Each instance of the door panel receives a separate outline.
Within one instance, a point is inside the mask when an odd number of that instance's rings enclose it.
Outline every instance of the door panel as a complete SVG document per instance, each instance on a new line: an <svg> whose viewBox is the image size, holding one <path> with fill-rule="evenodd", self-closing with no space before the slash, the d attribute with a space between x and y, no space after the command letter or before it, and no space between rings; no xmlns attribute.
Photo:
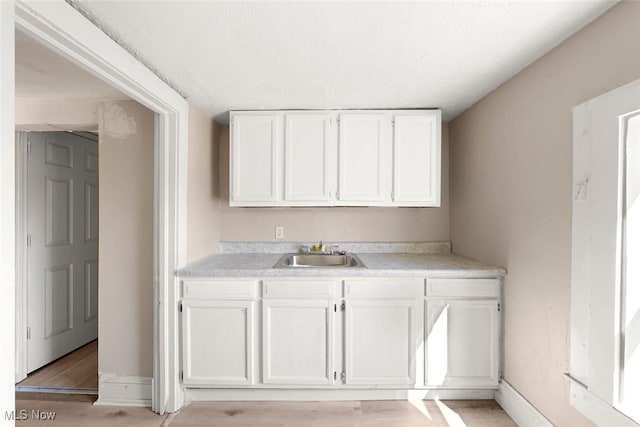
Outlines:
<svg viewBox="0 0 640 427"><path fill-rule="evenodd" d="M326 300L263 300L263 382L267 384L333 384L333 304Z"/></svg>
<svg viewBox="0 0 640 427"><path fill-rule="evenodd" d="M438 386L452 386L464 388L485 387L495 387L498 383L498 313L497 300L458 300L434 299L427 301L427 329L425 381L427 385Z"/></svg>
<svg viewBox="0 0 640 427"><path fill-rule="evenodd" d="M391 165L390 137L388 133L388 126L382 114L341 114L339 128L339 200L343 202L356 201L364 201L377 202L390 201L390 173L389 169Z"/></svg>
<svg viewBox="0 0 640 427"><path fill-rule="evenodd" d="M182 324L183 352L183 384L188 385L252 385L254 381L254 301L187 300L183 302Z"/></svg>
<svg viewBox="0 0 640 427"><path fill-rule="evenodd" d="M416 353L418 349L419 323L419 309L415 300L346 300L346 321L345 330L346 384L389 384L409 386L415 384L416 375Z"/></svg>
<svg viewBox="0 0 640 427"><path fill-rule="evenodd" d="M434 115L399 115L395 116L393 149L394 155L393 186L394 184L393 198L395 202L418 202L425 205L438 206L440 197L440 143L438 129L438 117Z"/></svg>
<svg viewBox="0 0 640 427"><path fill-rule="evenodd" d="M66 132L32 132L27 135L30 148L27 161L27 231L31 237L31 245L27 250L27 290L28 294L27 321L31 332L27 344L27 372L32 371L73 350L97 338L97 241L98 237L97 186L97 142ZM90 167L87 167L87 158L91 158Z"/></svg>
<svg viewBox="0 0 640 427"><path fill-rule="evenodd" d="M332 198L331 189L335 184L335 129L331 122L331 114L305 114L286 114L285 119L285 201L315 202L330 201Z"/></svg>
<svg viewBox="0 0 640 427"><path fill-rule="evenodd" d="M276 114L254 114L250 115L237 115L232 118L230 156L231 160L230 181L230 202L274 202L278 200L279 194L278 190L279 182L278 176L279 164L278 159L281 148L280 132L281 118Z"/></svg>

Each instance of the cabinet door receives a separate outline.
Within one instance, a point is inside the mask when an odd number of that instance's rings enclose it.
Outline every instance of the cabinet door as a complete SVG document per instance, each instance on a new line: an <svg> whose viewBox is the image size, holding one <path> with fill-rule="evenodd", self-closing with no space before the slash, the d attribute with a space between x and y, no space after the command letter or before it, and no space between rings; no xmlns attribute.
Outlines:
<svg viewBox="0 0 640 427"><path fill-rule="evenodd" d="M316 205L331 201L335 195L336 155L336 133L331 114L320 114L300 113L298 114L286 114L285 119L285 187L284 201L307 202Z"/></svg>
<svg viewBox="0 0 640 427"><path fill-rule="evenodd" d="M185 385L254 385L254 301L184 300L182 310L183 364L183 381Z"/></svg>
<svg viewBox="0 0 640 427"><path fill-rule="evenodd" d="M332 384L334 375L333 350L333 322L334 318L333 303L326 300L263 300L263 346L262 350L263 364L263 383L268 384L294 384L301 385Z"/></svg>
<svg viewBox="0 0 640 427"><path fill-rule="evenodd" d="M459 300L433 299L426 302L427 331L425 381L428 386L452 386L464 388L491 387L497 386L498 380L499 316L497 300Z"/></svg>
<svg viewBox="0 0 640 427"><path fill-rule="evenodd" d="M345 312L345 332L346 384L388 384L409 386L415 384L416 370L415 358L419 345L418 341L420 326L418 303L414 300L347 300Z"/></svg>
<svg viewBox="0 0 640 427"><path fill-rule="evenodd" d="M382 114L341 114L339 126L339 194L338 201L343 202L357 202L361 205L365 202L390 202L391 191L390 182L391 151L390 147L389 120Z"/></svg>
<svg viewBox="0 0 640 427"><path fill-rule="evenodd" d="M396 115L394 119L393 138L393 157L394 161L393 176L393 201L398 203L416 206L440 206L440 175L441 149L439 112L428 115Z"/></svg>
<svg viewBox="0 0 640 427"><path fill-rule="evenodd" d="M231 128L230 157L230 204L239 206L252 204L263 205L275 204L279 197L278 189L279 185L278 173L279 169L279 153L281 149L281 114L238 114L232 116Z"/></svg>

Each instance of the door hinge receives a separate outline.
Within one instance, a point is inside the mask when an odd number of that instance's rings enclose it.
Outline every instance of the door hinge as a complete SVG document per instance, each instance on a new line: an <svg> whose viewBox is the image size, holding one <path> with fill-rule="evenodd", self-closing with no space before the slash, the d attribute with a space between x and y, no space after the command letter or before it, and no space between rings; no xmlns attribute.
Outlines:
<svg viewBox="0 0 640 427"><path fill-rule="evenodd" d="M27 247L31 247L31 234L29 233L27 233L26 240L26 245Z"/></svg>
<svg viewBox="0 0 640 427"><path fill-rule="evenodd" d="M183 381L184 377L184 375L183 371L180 371L180 375L179 376L181 381Z"/></svg>
<svg viewBox="0 0 640 427"><path fill-rule="evenodd" d="M335 370L333 374L334 381L337 380L337 373Z"/></svg>
<svg viewBox="0 0 640 427"><path fill-rule="evenodd" d="M346 303L343 301L341 304L341 311L345 311L346 309Z"/></svg>
<svg viewBox="0 0 640 427"><path fill-rule="evenodd" d="M183 305L181 301L179 304L179 312L181 312L182 314L183 310Z"/></svg>
<svg viewBox="0 0 640 427"><path fill-rule="evenodd" d="M31 339L31 328L29 327L27 327L26 332L26 336L27 340Z"/></svg>
<svg viewBox="0 0 640 427"><path fill-rule="evenodd" d="M498 312L502 311L501 310L501 304L499 303L498 302L497 307Z"/></svg>
<svg viewBox="0 0 640 427"><path fill-rule="evenodd" d="M337 304L334 303L334 312L337 312Z"/></svg>
<svg viewBox="0 0 640 427"><path fill-rule="evenodd" d="M28 156L31 152L31 141L29 140L27 140L26 149L26 153Z"/></svg>
<svg viewBox="0 0 640 427"><path fill-rule="evenodd" d="M344 383L346 380L346 372L344 371L342 371L341 375L341 379Z"/></svg>

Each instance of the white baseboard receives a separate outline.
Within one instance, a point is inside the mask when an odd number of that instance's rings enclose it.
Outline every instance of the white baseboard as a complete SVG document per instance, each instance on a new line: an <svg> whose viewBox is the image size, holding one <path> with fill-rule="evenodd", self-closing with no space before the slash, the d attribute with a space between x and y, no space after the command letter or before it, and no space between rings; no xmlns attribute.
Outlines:
<svg viewBox="0 0 640 427"><path fill-rule="evenodd" d="M495 392L494 399L515 422L519 427L553 427L553 424L548 420L506 381L501 380L498 388Z"/></svg>
<svg viewBox="0 0 640 427"><path fill-rule="evenodd" d="M148 377L130 376L118 376L114 374L101 373L99 377L98 394L98 399L94 404L100 406L137 406L150 407L152 402L152 378Z"/></svg>
<svg viewBox="0 0 640 427"><path fill-rule="evenodd" d="M495 390L490 389L470 390L456 389L434 390L380 389L271 389L264 388L211 389L185 388L185 402L206 401L332 401L355 400L413 400L454 399L458 400L471 399L493 399Z"/></svg>

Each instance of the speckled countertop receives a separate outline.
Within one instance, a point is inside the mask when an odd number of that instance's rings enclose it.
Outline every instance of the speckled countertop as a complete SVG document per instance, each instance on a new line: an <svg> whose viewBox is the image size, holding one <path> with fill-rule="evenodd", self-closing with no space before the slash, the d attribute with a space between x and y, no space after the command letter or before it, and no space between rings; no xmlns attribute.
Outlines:
<svg viewBox="0 0 640 427"><path fill-rule="evenodd" d="M284 253L294 251L285 251L276 245L272 248L274 252L265 249L264 243L259 247L252 247L250 243L242 243L242 246L236 245L231 246L219 245L223 253L205 258L180 269L177 274L181 277L292 277L297 276L352 277L380 276L391 277L432 277L480 278L501 277L506 274L504 269L487 265L449 252L450 245L441 243L419 246L413 245L408 251L407 244L399 244L396 248L389 244L358 244L359 251L351 251L348 243L339 246L357 254L368 268L273 268ZM235 251L238 247L242 248L245 252ZM390 252L383 253L378 250L383 249ZM396 252L395 249L400 249L406 252Z"/></svg>

